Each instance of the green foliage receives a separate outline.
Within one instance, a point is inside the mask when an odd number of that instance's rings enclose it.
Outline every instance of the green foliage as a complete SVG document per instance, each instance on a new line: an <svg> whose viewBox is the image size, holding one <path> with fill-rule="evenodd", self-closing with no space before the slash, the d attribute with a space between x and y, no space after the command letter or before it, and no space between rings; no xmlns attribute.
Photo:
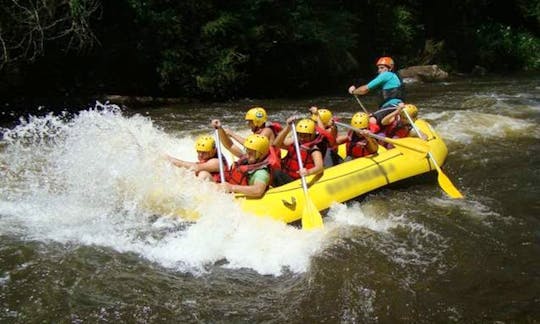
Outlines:
<svg viewBox="0 0 540 324"><path fill-rule="evenodd" d="M83 10L83 6L81 4L80 0L70 0L69 5L70 5L71 13L73 17L77 17L80 16Z"/></svg>
<svg viewBox="0 0 540 324"><path fill-rule="evenodd" d="M478 29L476 33L479 48L478 53L480 60L479 65L486 66L495 67L499 70L515 70L517 65L519 70L539 70L540 66L540 40L530 33L514 29L509 26L505 26L501 24L486 24Z"/></svg>
<svg viewBox="0 0 540 324"><path fill-rule="evenodd" d="M201 33L202 37L218 41L227 37L231 38L233 33L235 29L239 27L240 21L237 16L229 12L225 12L220 16L216 19L209 22L202 26Z"/></svg>
<svg viewBox="0 0 540 324"><path fill-rule="evenodd" d="M36 71L45 70L53 63L61 69L66 52L73 65L65 71L58 71L58 75L89 74L85 86L93 88L96 75L105 92L127 91L131 93L208 98L227 98L243 95L292 95L303 91L312 93L345 85L359 77L366 79L374 74L373 65L378 56L388 55L397 60L398 68L418 64L436 64L455 70L468 72L477 64L489 70L538 70L540 65L538 32L540 24L540 0L523 0L500 2L485 0L448 0L442 11L435 2L411 0L357 1L298 0L294 1L272 0L127 0L109 1L97 0L15 1L7 0L0 9L0 71L8 65L12 73L8 78L16 79L18 71L35 61ZM35 77L30 70L27 80Z"/></svg>
<svg viewBox="0 0 540 324"><path fill-rule="evenodd" d="M200 74L196 76L196 83L199 90L204 93L219 97L224 97L238 91L237 86L242 84L246 79L247 75L237 67L246 61L247 57L231 49L227 49L213 55L213 60Z"/></svg>
<svg viewBox="0 0 540 324"><path fill-rule="evenodd" d="M276 87L275 82L296 87L299 80L303 80L304 87L320 80L321 74L328 78L337 77L349 69L350 56L348 52L353 43L354 37L351 33L351 14L325 2L319 4L306 1L290 2L238 0L226 4L212 1L172 3L148 0L143 1L127 0L136 14L138 23L143 26L141 50L150 56L158 59L157 69L161 80L160 85L165 92L180 91L191 95L225 97L237 94L248 88L269 91ZM287 67L287 73L283 73L283 67Z"/></svg>
<svg viewBox="0 0 540 324"><path fill-rule="evenodd" d="M414 40L417 34L417 30L414 24L413 13L407 8L403 6L396 6L393 10L393 21L395 21L395 24L393 24L393 31L394 35L393 39L397 39L403 47L408 45L406 44L411 44Z"/></svg>
<svg viewBox="0 0 540 324"><path fill-rule="evenodd" d="M527 32L519 32L516 36L516 53L518 57L523 61L523 70L540 71L540 42L539 38L535 37Z"/></svg>

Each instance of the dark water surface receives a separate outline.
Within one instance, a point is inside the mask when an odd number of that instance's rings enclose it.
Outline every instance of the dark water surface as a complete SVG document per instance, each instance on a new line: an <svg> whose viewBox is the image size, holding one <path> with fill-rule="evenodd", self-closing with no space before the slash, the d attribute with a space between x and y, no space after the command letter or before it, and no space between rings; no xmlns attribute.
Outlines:
<svg viewBox="0 0 540 324"><path fill-rule="evenodd" d="M0 322L11 323L59 322L65 323L102 322L271 322L420 323L449 322L535 323L540 321L540 130L540 78L503 77L408 86L408 97L445 140L450 152L443 171L466 197L462 200L450 200L438 186L435 174L419 177L375 192L346 204L337 204L328 211L323 232L303 232L297 228L242 213L229 195L218 192L212 185L195 180L191 172L171 167L161 158L166 153L194 161L193 143L196 135L210 131L209 120L218 117L227 125L247 134L243 114L250 106L263 105L273 119L283 121L294 112L305 113L311 104L329 108L346 122L360 107L349 95L288 100L243 100L237 102L130 110L98 105L71 118L54 115L25 119L14 128L4 129L0 149ZM199 222L192 224L168 215L194 211L202 215ZM367 107L374 107L377 97L361 98Z"/></svg>

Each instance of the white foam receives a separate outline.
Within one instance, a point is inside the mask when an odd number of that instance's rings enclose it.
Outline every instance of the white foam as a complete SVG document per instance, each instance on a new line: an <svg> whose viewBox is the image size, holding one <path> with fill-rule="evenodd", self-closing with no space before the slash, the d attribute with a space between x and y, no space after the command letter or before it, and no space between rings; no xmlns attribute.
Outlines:
<svg viewBox="0 0 540 324"><path fill-rule="evenodd" d="M194 135L175 139L154 126L150 119L138 115L126 118L117 107L98 106L94 109L84 111L67 122L60 116L32 117L13 129L5 132L6 147L1 155L9 169L3 171L0 204L0 232L16 234L34 240L52 240L63 243L106 246L121 252L134 252L157 263L184 271L197 272L218 261L226 260L224 266L234 268L251 268L261 273L278 275L285 269L295 272L302 272L309 268L309 259L321 246L322 232L308 232L271 220L244 214L231 196L218 191L215 185L197 180L191 171L174 167L162 157L166 153L188 160L196 160L193 148ZM179 210L198 213L201 217L197 223L188 226L182 219L163 217L156 219L155 215L176 215Z"/></svg>
<svg viewBox="0 0 540 324"><path fill-rule="evenodd" d="M478 138L496 138L519 137L529 137L540 138L540 132L534 123L528 120L496 114L471 111L447 111L438 113L428 113L425 117L430 120L434 120L437 122L434 126L439 134L448 142L453 141L463 144L471 144Z"/></svg>
<svg viewBox="0 0 540 324"><path fill-rule="evenodd" d="M196 156L193 148L195 133L182 132L183 138L174 137L155 126L149 118L137 115L126 118L117 107L98 104L95 108L82 112L70 119L60 116L31 117L13 129L4 131L4 147L1 152L0 159L6 168L0 168L0 234L13 234L25 239L107 247L120 252L132 252L163 266L194 273L203 272L215 265L231 268L249 268L263 274L279 275L285 271L304 272L309 270L311 257L321 252L327 245L340 240L341 228L363 228L383 238L381 248L390 258L404 262L420 263L432 259L432 252L419 250L429 244L420 238L418 245L409 246L393 240L393 232L404 227L419 237L436 236L426 229L387 208L388 202L375 200L360 204L335 204L329 211L323 231L306 231L272 220L243 213L231 195L222 193L211 183L199 181L191 171L174 167L163 158L164 153L195 162ZM433 118L449 120L450 126L458 127L459 123L450 112ZM197 214L201 217L198 222L190 224L175 216ZM455 134L453 128L448 128L449 134ZM438 244L434 249L440 253Z"/></svg>

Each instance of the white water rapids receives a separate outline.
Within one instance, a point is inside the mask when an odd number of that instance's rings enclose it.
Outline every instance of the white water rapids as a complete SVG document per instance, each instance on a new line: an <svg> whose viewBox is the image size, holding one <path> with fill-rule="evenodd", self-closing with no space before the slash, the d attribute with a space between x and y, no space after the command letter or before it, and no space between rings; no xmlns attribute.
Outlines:
<svg viewBox="0 0 540 324"><path fill-rule="evenodd" d="M323 231L308 232L272 220L243 213L230 195L218 191L213 184L197 180L191 171L174 167L162 157L166 153L187 160L196 161L193 145L196 134L185 130L183 138L176 138L165 132L149 118L139 115L125 116L117 106L97 103L95 107L82 111L75 116L53 115L23 119L14 129L4 129L0 149L0 234L17 236L27 240L52 241L64 244L95 245L113 249L121 253L131 252L166 267L194 273L204 272L207 266L226 259L222 266L233 268L250 268L262 274L279 275L282 271L303 272L309 270L310 258L336 242L336 237L351 226L362 227L374 232L385 234L398 227L404 227L440 247L444 247L444 239L422 226L408 220L403 209L393 210L377 199L346 205L338 204L331 208L325 220L326 226ZM521 132L532 127L529 122L486 112L468 112L461 114L447 112L427 114L427 119L438 120L443 125L436 127L444 138L459 145L469 143L474 136L500 136ZM426 256L418 255L416 249L427 243L420 242L418 247L396 246L387 250L397 262L424 262L423 258L437 258L435 248ZM189 223L173 215L189 215L194 211L201 216L199 222ZM461 202L465 206L484 213L481 205ZM474 127L464 127L464 119L476 119ZM414 208L415 201L402 201L406 208ZM433 204L461 204L444 199Z"/></svg>

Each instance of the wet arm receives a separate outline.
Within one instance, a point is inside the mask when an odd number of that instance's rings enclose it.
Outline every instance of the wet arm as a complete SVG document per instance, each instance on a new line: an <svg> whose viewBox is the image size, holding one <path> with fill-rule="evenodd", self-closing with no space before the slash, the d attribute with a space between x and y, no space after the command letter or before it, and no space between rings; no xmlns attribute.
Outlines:
<svg viewBox="0 0 540 324"><path fill-rule="evenodd" d="M352 93L354 95L364 95L368 93L369 91L369 89L367 85L363 85L353 90Z"/></svg>
<svg viewBox="0 0 540 324"><path fill-rule="evenodd" d="M287 127L284 127L276 137L273 143L274 146L281 148L286 148L286 146L284 143L285 139L290 131L291 131L291 126L288 122L286 126Z"/></svg>
<svg viewBox="0 0 540 324"><path fill-rule="evenodd" d="M218 127L218 132L221 142L231 153L237 157L241 157L244 153L241 148L234 144L233 142L222 127Z"/></svg>
<svg viewBox="0 0 540 324"><path fill-rule="evenodd" d="M251 185L234 185L228 184L229 188L229 191L232 192L236 193L243 194L248 197L257 198L259 198L263 196L266 191L267 185L267 184L261 181L254 181L256 182Z"/></svg>
<svg viewBox="0 0 540 324"><path fill-rule="evenodd" d="M385 125L384 126L391 124L401 112L403 107L402 106L398 106L398 108L384 117L381 121L381 125Z"/></svg>
<svg viewBox="0 0 540 324"><path fill-rule="evenodd" d="M319 151L314 151L311 153L315 166L307 170L307 174L305 175L313 175L318 174L324 171L324 163L322 153Z"/></svg>
<svg viewBox="0 0 540 324"><path fill-rule="evenodd" d="M174 165L178 167L184 168L195 169L195 168L197 164L198 163L186 161L179 159L173 157L169 155L167 155L164 157Z"/></svg>
<svg viewBox="0 0 540 324"><path fill-rule="evenodd" d="M211 173L215 172L219 172L219 159L217 158L213 158L203 163L199 163L195 165L194 169L196 172L205 171Z"/></svg>
<svg viewBox="0 0 540 324"><path fill-rule="evenodd" d="M230 129L224 129L225 133L230 137L231 137L236 141L239 143L243 143L245 142L245 138L236 133Z"/></svg>
<svg viewBox="0 0 540 324"><path fill-rule="evenodd" d="M350 140L349 139L347 135L340 135L336 137L336 145L340 145L344 143L346 143Z"/></svg>
<svg viewBox="0 0 540 324"><path fill-rule="evenodd" d="M378 145L377 141L373 138L368 136L363 136L365 137L367 142L366 147L367 151L371 154L373 154L377 152L378 150Z"/></svg>

